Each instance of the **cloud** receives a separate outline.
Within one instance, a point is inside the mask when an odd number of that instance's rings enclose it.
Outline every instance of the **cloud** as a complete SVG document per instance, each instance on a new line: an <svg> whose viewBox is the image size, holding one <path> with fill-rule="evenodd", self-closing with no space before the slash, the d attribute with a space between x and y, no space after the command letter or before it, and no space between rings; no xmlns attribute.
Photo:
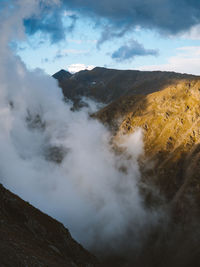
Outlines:
<svg viewBox="0 0 200 267"><path fill-rule="evenodd" d="M105 41L110 40L115 38L119 38L123 36L124 36L125 33L130 29L130 25L128 25L124 27L120 28L121 27L116 28L116 27L112 25L113 26L109 25L104 25L102 29L101 35L97 43L97 48L101 48L100 47Z"/></svg>
<svg viewBox="0 0 200 267"><path fill-rule="evenodd" d="M88 66L84 64L78 63L77 64L73 64L69 65L67 69L68 69L69 72L74 73L75 73L82 70L90 70L94 68L96 66L90 65L88 65Z"/></svg>
<svg viewBox="0 0 200 267"><path fill-rule="evenodd" d="M43 33L48 34L53 44L54 43L63 40L65 37L65 31L60 14L60 12L58 12L54 11L53 13L46 15L48 14L43 15L43 17L38 17L34 16L30 18L24 20L24 24L26 28L26 33L32 35L39 31Z"/></svg>
<svg viewBox="0 0 200 267"><path fill-rule="evenodd" d="M24 19L24 25L26 29L26 33L30 35L32 35L39 31L49 36L52 43L56 43L62 40L64 40L67 33L72 32L75 26L76 22L78 18L74 13L70 12L66 12L64 7L62 7L58 1L52 1L50 5L48 1L38 1L40 4L40 13L36 15L33 15ZM69 24L66 28L63 23L63 17L67 17L69 22Z"/></svg>
<svg viewBox="0 0 200 267"><path fill-rule="evenodd" d="M200 75L200 46L194 46L190 47L183 47L177 48L177 55L174 56L169 58L167 64L143 66L138 69L143 70L155 70L168 71L172 71L184 73L189 73L193 74Z"/></svg>
<svg viewBox="0 0 200 267"><path fill-rule="evenodd" d="M134 0L115 0L105 1L107 0L100 1L88 0L84 1L84 3L80 0L63 0L62 2L68 6L75 9L79 8L88 15L95 14L101 17L108 19L112 23L119 26L131 24L134 28L137 25L147 28L156 28L168 32L172 33L176 33L181 31L186 30L200 22L200 5L199 1L179 0L175 1L171 0L163 0L159 1L155 0L146 0L142 1Z"/></svg>
<svg viewBox="0 0 200 267"><path fill-rule="evenodd" d="M57 51L56 55L53 57L52 62L54 62L59 59L64 58L71 54L72 56L72 54L75 55L81 55L89 53L89 50L73 49L65 49Z"/></svg>
<svg viewBox="0 0 200 267"><path fill-rule="evenodd" d="M194 26L188 31L180 34L179 36L184 39L196 40L200 40L200 24Z"/></svg>
<svg viewBox="0 0 200 267"><path fill-rule="evenodd" d="M112 53L112 58L117 61L123 61L132 59L137 56L150 56L148 55L156 56L158 55L158 51L153 49L145 49L142 44L141 44L134 40L131 40L128 45L124 45L119 48L119 49Z"/></svg>
<svg viewBox="0 0 200 267"><path fill-rule="evenodd" d="M154 29L168 35L172 35L189 31L193 27L200 24L200 1L180 0L175 1L173 0L146 0L142 1L134 0L109 0L111 1L104 0L100 1L94 0L60 0L60 3L56 5L50 5L44 4L48 1L40 1L40 8L42 12L40 16L36 16L28 17L24 22L28 33L33 34L38 31L41 31L50 35L52 42L63 40L68 30L73 30L75 23L78 18L77 14L91 18L92 21L101 27L102 31L102 35L99 41L99 45L106 40L115 37L120 37L127 32L137 29L139 27L149 29ZM71 24L67 30L63 25L62 19L63 15L71 20Z"/></svg>
<svg viewBox="0 0 200 267"><path fill-rule="evenodd" d="M16 1L20 5L15 6L16 0L14 0L12 10L4 9L4 16L0 17L0 114L0 183L46 213L61 221L67 226L78 241L90 248L95 248L106 251L108 247L116 252L124 252L142 243L142 237L146 236L149 227L157 218L157 214L144 208L138 185L140 177L138 158L143 152L142 131L138 129L135 133L121 139L121 147L124 153L119 155L111 146L111 133L97 120L91 118L89 114L94 111L95 103L76 111L72 111L72 105L63 101L63 95L55 79L45 74L40 70L29 71L8 45L12 39L21 38L24 31L22 21L26 16L37 12L37 4L25 9L26 0ZM82 64L75 64L74 70L81 67L89 68Z"/></svg>

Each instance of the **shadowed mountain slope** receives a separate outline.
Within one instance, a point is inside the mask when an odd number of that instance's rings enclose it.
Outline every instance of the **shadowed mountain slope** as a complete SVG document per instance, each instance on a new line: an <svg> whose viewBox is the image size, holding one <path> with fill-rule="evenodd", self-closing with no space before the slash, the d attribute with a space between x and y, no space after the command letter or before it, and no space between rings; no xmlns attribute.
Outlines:
<svg viewBox="0 0 200 267"><path fill-rule="evenodd" d="M0 184L0 262L0 266L5 267L41 266L78 267L88 267L97 266L97 262L96 258L86 251L83 247L73 240L68 230L60 223L36 209L29 204L7 190Z"/></svg>

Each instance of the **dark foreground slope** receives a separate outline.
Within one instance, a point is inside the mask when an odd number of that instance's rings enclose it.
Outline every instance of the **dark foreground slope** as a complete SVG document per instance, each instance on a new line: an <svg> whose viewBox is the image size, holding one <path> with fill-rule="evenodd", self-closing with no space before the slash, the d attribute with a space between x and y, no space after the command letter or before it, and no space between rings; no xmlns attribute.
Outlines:
<svg viewBox="0 0 200 267"><path fill-rule="evenodd" d="M79 100L81 96L86 96L94 99L101 102L105 103L109 103L117 99L122 96L138 94L146 95L153 92L158 91L165 87L183 79L197 79L197 77L192 75L176 73L174 72L148 71L128 70L119 70L96 67L92 70L87 70L81 71L70 76L69 72L62 70L53 75L59 82L59 84L63 91L63 94L68 98L75 101Z"/></svg>
<svg viewBox="0 0 200 267"><path fill-rule="evenodd" d="M18 197L7 190L0 184L0 266L16 267L31 266L29 267L37 266L44 267L42 266L73 267L88 267L97 266L97 260L79 244L73 240L68 230L60 223L36 209Z"/></svg>

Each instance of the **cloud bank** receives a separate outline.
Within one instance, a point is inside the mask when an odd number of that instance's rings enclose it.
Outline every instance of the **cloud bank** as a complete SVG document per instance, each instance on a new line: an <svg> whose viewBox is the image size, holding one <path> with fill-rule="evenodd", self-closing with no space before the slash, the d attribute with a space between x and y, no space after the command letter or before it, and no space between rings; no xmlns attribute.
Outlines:
<svg viewBox="0 0 200 267"><path fill-rule="evenodd" d="M52 6L47 5L45 1L40 1L40 8L42 11L39 16L29 16L24 22L28 33L32 34L39 30L50 34L51 39L55 42L60 40L64 37L66 33L61 19L63 12L68 12L71 17L71 26L72 28L78 18L77 14L91 18L93 22L101 26L102 28L109 27L110 33L121 36L128 31L133 30L139 26L146 29L154 29L165 34L175 34L187 31L194 26L200 24L200 5L199 1L179 0L175 1L171 0L160 0L162 1L152 0L139 1L137 0L124 0L126 1L116 0L105 1L89 0L82 1L80 0L61 0L57 7L52 8ZM108 39L108 35L103 37ZM70 13L72 11L75 13Z"/></svg>
<svg viewBox="0 0 200 267"><path fill-rule="evenodd" d="M99 252L103 249L114 253L128 251L132 248L140 246L142 238L146 234L146 230L157 220L157 214L146 210L143 206L143 202L139 192L138 185L140 177L138 158L143 152L142 133L140 129L130 136L121 139L121 148L125 152L119 155L115 153L110 144L111 136L108 130L96 120L90 118L89 113L95 112L95 104L89 103L89 107L73 112L71 104L63 102L63 96L54 79L46 75L40 70L30 72L17 56L13 55L8 43L13 39L25 38L23 24L23 20L29 16L40 16L40 2L36 0L26 9L26 0L13 1L12 9L8 6L4 10L4 16L0 17L1 28L0 33L0 54L1 58L0 67L0 144L2 152L0 156L0 182L6 187L37 207L65 224L76 239L87 247L92 248Z"/></svg>

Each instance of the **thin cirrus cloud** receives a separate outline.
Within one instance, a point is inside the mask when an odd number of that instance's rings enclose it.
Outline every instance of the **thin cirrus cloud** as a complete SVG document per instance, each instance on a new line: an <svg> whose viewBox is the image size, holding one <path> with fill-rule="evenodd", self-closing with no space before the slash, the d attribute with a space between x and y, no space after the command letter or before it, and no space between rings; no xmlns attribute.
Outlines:
<svg viewBox="0 0 200 267"><path fill-rule="evenodd" d="M72 49L64 49L62 50L58 50L55 55L52 59L48 58L44 58L40 61L43 63L51 62L53 63L58 60L62 59L71 55L77 56L80 55L85 55L89 53L89 50Z"/></svg>
<svg viewBox="0 0 200 267"><path fill-rule="evenodd" d="M63 49L65 50L61 50L57 52L55 58L61 58L65 57L69 55L81 55L89 53L89 50L73 49Z"/></svg>
<svg viewBox="0 0 200 267"><path fill-rule="evenodd" d="M151 65L143 66L138 69L143 70L151 70L174 71L184 73L189 73L197 75L200 75L200 46L193 46L189 47L181 47L177 48L177 52L175 56L170 57L166 63L165 64L155 65Z"/></svg>
<svg viewBox="0 0 200 267"><path fill-rule="evenodd" d="M158 55L158 51L154 49L145 49L143 45L134 40L131 40L128 45L124 45L112 53L112 59L116 60L117 61L123 61L133 59L137 56L156 56Z"/></svg>

